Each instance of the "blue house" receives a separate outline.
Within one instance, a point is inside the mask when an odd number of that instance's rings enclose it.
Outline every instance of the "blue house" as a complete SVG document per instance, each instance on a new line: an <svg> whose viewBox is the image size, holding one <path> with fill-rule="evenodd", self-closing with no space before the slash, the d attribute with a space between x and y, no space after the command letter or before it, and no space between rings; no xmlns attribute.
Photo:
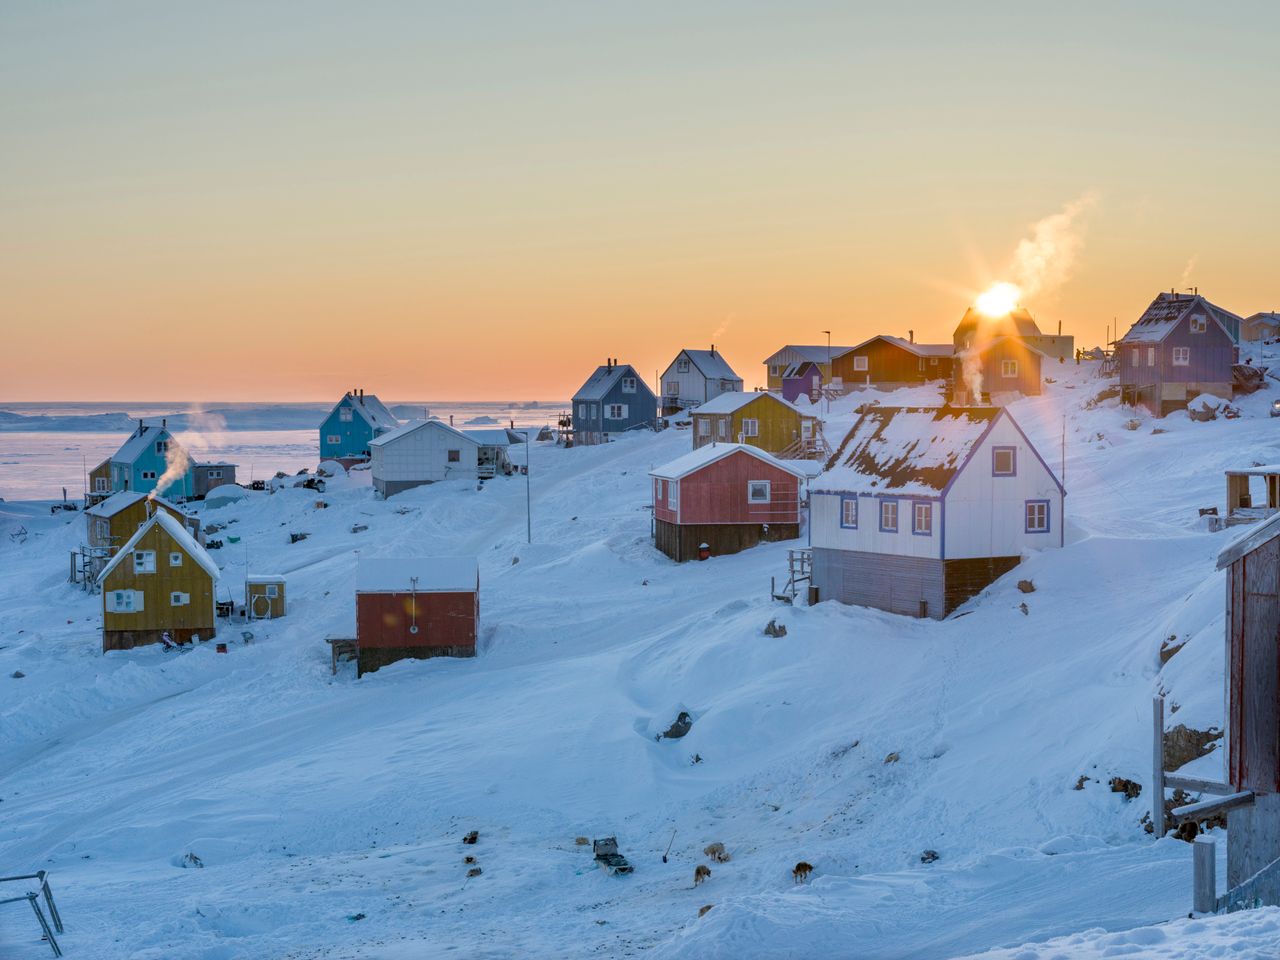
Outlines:
<svg viewBox="0 0 1280 960"><path fill-rule="evenodd" d="M144 493L156 491L172 499L179 499L194 496L193 464L186 451L167 429L167 420L162 420L159 426L139 420L138 428L109 460L110 485L112 492L129 491Z"/></svg>
<svg viewBox="0 0 1280 960"><path fill-rule="evenodd" d="M1207 301L1200 295L1161 292L1116 346L1122 403L1147 406L1158 418L1183 407L1198 394L1210 394L1229 401L1233 394L1233 364L1237 362L1240 317Z"/></svg>
<svg viewBox="0 0 1280 960"><path fill-rule="evenodd" d="M345 394L321 424L319 431L320 460L335 460L348 463L368 460L370 456L369 444L371 440L400 426L399 422L378 398L353 389Z"/></svg>
<svg viewBox="0 0 1280 960"><path fill-rule="evenodd" d="M619 365L615 359L609 359L605 365L598 367L572 398L572 421L575 443L588 444L607 442L611 435L642 428L654 429L657 418L657 398L631 365Z"/></svg>

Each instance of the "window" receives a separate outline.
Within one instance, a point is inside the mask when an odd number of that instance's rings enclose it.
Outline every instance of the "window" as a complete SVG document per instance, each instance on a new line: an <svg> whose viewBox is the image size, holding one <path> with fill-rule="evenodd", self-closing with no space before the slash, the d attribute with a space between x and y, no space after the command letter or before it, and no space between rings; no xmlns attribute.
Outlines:
<svg viewBox="0 0 1280 960"><path fill-rule="evenodd" d="M1001 364L1001 376L1005 378L1016 378L1018 375L1018 362L1015 360L1003 360Z"/></svg>
<svg viewBox="0 0 1280 960"><path fill-rule="evenodd" d="M587 408L586 404L579 404L578 409L578 416L581 418L586 418L587 414Z"/></svg>
<svg viewBox="0 0 1280 960"><path fill-rule="evenodd" d="M667 505L669 510L676 511L678 508L678 482L671 480L667 480Z"/></svg>
<svg viewBox="0 0 1280 960"><path fill-rule="evenodd" d="M664 498L663 480L659 478L655 478L654 485L654 501L655 505L660 504Z"/></svg>
<svg viewBox="0 0 1280 960"><path fill-rule="evenodd" d="M1130 350L1131 366L1136 367L1140 366L1140 348L1135 346Z"/></svg>
<svg viewBox="0 0 1280 960"><path fill-rule="evenodd" d="M758 432L759 428L758 419L754 418L744 418L742 421L742 433L744 437L758 437Z"/></svg>
<svg viewBox="0 0 1280 960"><path fill-rule="evenodd" d="M188 593L178 592L172 592L170 596L171 607L190 605L190 596Z"/></svg>
<svg viewBox="0 0 1280 960"><path fill-rule="evenodd" d="M696 432L699 436L709 436L711 423L709 419L704 417L695 418Z"/></svg>
<svg viewBox="0 0 1280 960"><path fill-rule="evenodd" d="M221 479L223 476L223 471L219 469L217 470L209 470L207 476L208 479Z"/></svg>
<svg viewBox="0 0 1280 960"><path fill-rule="evenodd" d="M853 359L853 368L855 371L864 372L868 370L868 357L864 356L855 356Z"/></svg>
<svg viewBox="0 0 1280 960"><path fill-rule="evenodd" d="M351 422L353 419L353 409L349 406L343 406L339 411L339 418L341 422Z"/></svg>
<svg viewBox="0 0 1280 960"><path fill-rule="evenodd" d="M447 449L447 462L452 463L460 463L460 449Z"/></svg>
<svg viewBox="0 0 1280 960"><path fill-rule="evenodd" d="M95 477L95 492L107 492L108 488L108 479L104 477Z"/></svg>
<svg viewBox="0 0 1280 960"><path fill-rule="evenodd" d="M679 381L673 380L671 381L667 381L666 386L666 392L668 396L678 396L680 391L680 385Z"/></svg>
<svg viewBox="0 0 1280 960"><path fill-rule="evenodd" d="M155 444L155 453L162 456L167 453L169 446L169 442L166 440L158 440Z"/></svg>
<svg viewBox="0 0 1280 960"><path fill-rule="evenodd" d="M689 361L686 359L681 359L677 361L677 373L687 373L689 370Z"/></svg>
<svg viewBox="0 0 1280 960"><path fill-rule="evenodd" d="M1172 350L1172 362L1174 366L1189 366L1190 347L1174 347Z"/></svg>
<svg viewBox="0 0 1280 960"><path fill-rule="evenodd" d="M897 532L898 528L898 503L896 500L888 499L880 501L880 530L883 532Z"/></svg>
<svg viewBox="0 0 1280 960"><path fill-rule="evenodd" d="M1050 528L1049 507L1049 500L1027 500L1025 506L1025 532L1030 533L1048 533Z"/></svg>
<svg viewBox="0 0 1280 960"><path fill-rule="evenodd" d="M98 518L95 523L96 536L98 540L104 541L110 539L110 522L106 519Z"/></svg>
<svg viewBox="0 0 1280 960"><path fill-rule="evenodd" d="M156 558L155 551L147 550L143 551L135 551L133 556L134 572L138 574L143 573L154 573L156 570Z"/></svg>
<svg viewBox="0 0 1280 960"><path fill-rule="evenodd" d="M1199 334L1207 332L1207 318L1205 315L1197 314L1190 317L1190 331L1194 334Z"/></svg>
<svg viewBox="0 0 1280 960"><path fill-rule="evenodd" d="M627 415L627 405L623 404L609 404L607 407L606 419L621 420L626 419Z"/></svg>
<svg viewBox="0 0 1280 960"><path fill-rule="evenodd" d="M748 481L748 503L769 503L771 499L771 481Z"/></svg>
<svg viewBox="0 0 1280 960"><path fill-rule="evenodd" d="M183 565L183 554L180 552L169 552L169 567L179 567Z"/></svg>
<svg viewBox="0 0 1280 960"><path fill-rule="evenodd" d="M775 377L781 377L785 370L785 364L769 364L768 369L769 375Z"/></svg>
<svg viewBox="0 0 1280 960"><path fill-rule="evenodd" d="M930 366L938 366L938 358L934 357L929 360Z"/></svg>
<svg viewBox="0 0 1280 960"><path fill-rule="evenodd" d="M279 585L275 584L265 585L265 596L269 599L276 599L279 595Z"/></svg>
<svg viewBox="0 0 1280 960"><path fill-rule="evenodd" d="M141 471L141 479L146 480L155 480L157 476L156 471L153 470L149 471Z"/></svg>
<svg viewBox="0 0 1280 960"><path fill-rule="evenodd" d="M144 610L144 596L140 591L122 590L120 591L113 591L106 597L106 608L108 612L121 613L130 613Z"/></svg>
<svg viewBox="0 0 1280 960"><path fill-rule="evenodd" d="M932 536L932 503L926 502L914 502L913 507L913 535Z"/></svg>
<svg viewBox="0 0 1280 960"><path fill-rule="evenodd" d="M1147 347L1147 365L1150 367L1155 366L1156 358L1156 348L1152 346Z"/></svg>
<svg viewBox="0 0 1280 960"><path fill-rule="evenodd" d="M1008 446L994 446L992 450L992 477L1007 477L1016 476L1016 447Z"/></svg>
<svg viewBox="0 0 1280 960"><path fill-rule="evenodd" d="M846 529L856 529L858 525L858 500L856 496L850 496L848 497L841 497L841 503L840 526Z"/></svg>
<svg viewBox="0 0 1280 960"><path fill-rule="evenodd" d="M717 422L718 438L722 440L728 438L728 418L720 418Z"/></svg>
<svg viewBox="0 0 1280 960"><path fill-rule="evenodd" d="M627 393L635 393L637 388L637 382L635 377L624 377L621 382L622 386L622 392Z"/></svg>
<svg viewBox="0 0 1280 960"><path fill-rule="evenodd" d="M925 357L920 357L918 361L918 369L921 373L925 371Z"/></svg>
<svg viewBox="0 0 1280 960"><path fill-rule="evenodd" d="M337 445L341 444L342 440L341 435L328 435L326 439L327 444L332 445Z"/></svg>

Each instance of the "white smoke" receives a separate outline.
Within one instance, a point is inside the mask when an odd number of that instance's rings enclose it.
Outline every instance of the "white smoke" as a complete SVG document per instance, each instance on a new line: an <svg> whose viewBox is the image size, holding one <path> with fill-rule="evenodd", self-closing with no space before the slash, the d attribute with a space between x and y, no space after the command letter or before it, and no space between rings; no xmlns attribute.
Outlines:
<svg viewBox="0 0 1280 960"><path fill-rule="evenodd" d="M723 336L729 329L732 324L735 314L729 313L720 323L711 334L711 338L713 342Z"/></svg>
<svg viewBox="0 0 1280 960"><path fill-rule="evenodd" d="M980 402L983 380L980 357L978 350L970 348L961 352L962 376L969 394L968 404L976 404Z"/></svg>
<svg viewBox="0 0 1280 960"><path fill-rule="evenodd" d="M1198 259L1198 253L1192 255L1187 262L1181 275L1180 280L1178 285L1179 289L1186 289L1190 287L1192 278Z"/></svg>
<svg viewBox="0 0 1280 960"><path fill-rule="evenodd" d="M158 496L185 476L192 464L192 454L206 454L215 443L224 437L226 430L225 418L217 414L206 413L198 406L187 414L188 429L179 441L175 436L170 442L165 455L166 468L157 481L156 486L150 497Z"/></svg>
<svg viewBox="0 0 1280 960"><path fill-rule="evenodd" d="M1091 190L1065 204L1061 210L1040 220L1032 225L1030 235L1019 242L1012 259L1010 274L1024 297L1032 297L1039 293L1051 292L1069 279L1084 238L1084 215L1097 204L1097 194Z"/></svg>

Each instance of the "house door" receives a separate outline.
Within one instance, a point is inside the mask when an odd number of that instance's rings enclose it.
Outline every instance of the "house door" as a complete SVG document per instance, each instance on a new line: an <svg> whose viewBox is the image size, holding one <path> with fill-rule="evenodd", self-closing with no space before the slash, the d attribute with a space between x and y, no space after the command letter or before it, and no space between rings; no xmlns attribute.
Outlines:
<svg viewBox="0 0 1280 960"><path fill-rule="evenodd" d="M801 438L807 441L812 439L813 435L813 421L805 419L801 423Z"/></svg>

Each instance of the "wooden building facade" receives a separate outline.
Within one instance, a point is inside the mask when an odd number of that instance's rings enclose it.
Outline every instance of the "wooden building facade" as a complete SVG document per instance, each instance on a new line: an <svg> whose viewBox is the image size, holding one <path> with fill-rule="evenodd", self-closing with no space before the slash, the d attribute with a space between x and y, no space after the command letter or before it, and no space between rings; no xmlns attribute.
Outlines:
<svg viewBox="0 0 1280 960"><path fill-rule="evenodd" d="M282 575L258 575L246 575L245 586L245 615L250 619L274 619L285 616L287 611L286 580Z"/></svg>
<svg viewBox="0 0 1280 960"><path fill-rule="evenodd" d="M366 395L363 389L352 388L338 401L319 427L319 455L321 461L334 460L347 467L370 459L370 443L373 439L397 428L400 423L376 395Z"/></svg>
<svg viewBox="0 0 1280 960"><path fill-rule="evenodd" d="M793 345L789 344L781 348L763 361L766 367L766 390L780 392L783 386L783 379L793 370L805 363L813 363L820 369L823 384L828 383L831 379L834 360L851 348L847 346L807 345Z"/></svg>
<svg viewBox="0 0 1280 960"><path fill-rule="evenodd" d="M704 543L708 557L732 554L762 542L795 539L800 535L801 493L805 477L802 472L753 447L740 444L711 444L700 448L652 471L655 546L678 563L699 558Z"/></svg>
<svg viewBox="0 0 1280 960"><path fill-rule="evenodd" d="M448 480L477 478L480 444L478 440L438 420L414 420L370 440L368 445L371 455L370 473L374 490L384 498L421 485Z"/></svg>
<svg viewBox="0 0 1280 960"><path fill-rule="evenodd" d="M723 393L743 391L743 380L734 371L713 344L710 350L682 349L660 377L662 391L661 402L664 415L670 415L691 407L695 407L711 400Z"/></svg>
<svg viewBox="0 0 1280 960"><path fill-rule="evenodd" d="M479 611L479 587L478 566L474 558L407 558L363 560L358 568L356 592L356 640L358 655L358 674L363 675L395 661L408 658L424 659L439 656L466 657L475 656Z"/></svg>
<svg viewBox="0 0 1280 960"><path fill-rule="evenodd" d="M609 359L606 364L597 368L572 398L571 424L574 444L594 444L607 442L614 436L634 430L656 428L658 405L656 396L631 365L618 363L615 359Z"/></svg>
<svg viewBox="0 0 1280 960"><path fill-rule="evenodd" d="M833 361L833 376L839 379L845 391L863 386L872 386L885 389L914 385L932 380L949 379L951 375L951 358L955 350L951 344L916 344L913 337L906 339L891 336L879 335L842 353Z"/></svg>
<svg viewBox="0 0 1280 960"><path fill-rule="evenodd" d="M969 348L955 355L952 368L952 401L958 406L972 405L986 402L1002 405L1024 396L1039 396L1042 391L1042 362L1046 357L1019 337L1002 337Z"/></svg>
<svg viewBox="0 0 1280 960"><path fill-rule="evenodd" d="M156 511L165 511L184 526L193 538L200 542L202 537L198 518L189 516L167 499L136 492L121 491L85 510L86 532L86 545L108 557L114 555Z"/></svg>
<svg viewBox="0 0 1280 960"><path fill-rule="evenodd" d="M812 441L818 430L817 417L805 413L796 406L771 393L757 392L724 394L694 410L691 416L694 450L712 443L742 443L775 455L803 457L806 441Z"/></svg>

